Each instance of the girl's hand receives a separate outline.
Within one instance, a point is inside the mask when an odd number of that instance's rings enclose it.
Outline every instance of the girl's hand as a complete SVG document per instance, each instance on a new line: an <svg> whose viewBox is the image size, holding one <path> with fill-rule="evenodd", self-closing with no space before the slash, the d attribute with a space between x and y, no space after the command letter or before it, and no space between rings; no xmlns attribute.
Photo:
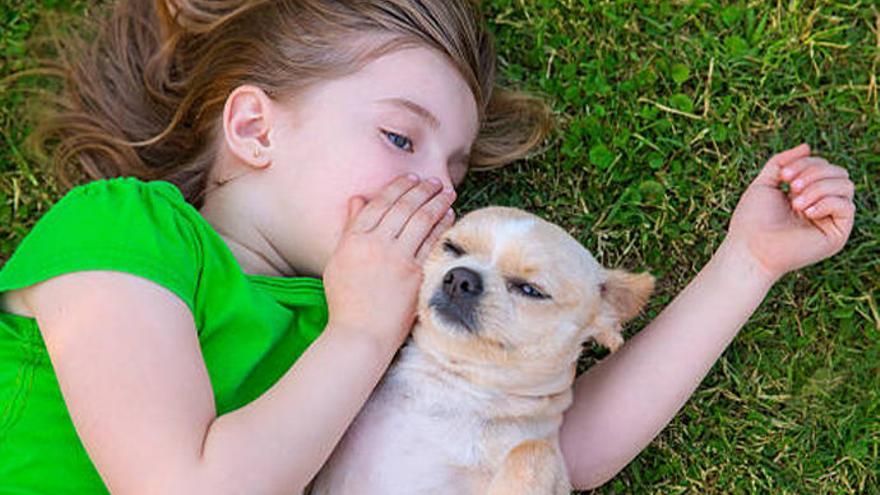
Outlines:
<svg viewBox="0 0 880 495"><path fill-rule="evenodd" d="M772 157L741 198L733 214L726 242L745 252L773 282L786 273L819 261L836 253L845 245L852 229L855 209L853 202L854 186L845 169L830 164L824 159L810 155L810 148L806 143ZM790 183L790 191L787 195L779 188L782 182Z"/></svg>
<svg viewBox="0 0 880 495"><path fill-rule="evenodd" d="M328 261L323 278L327 298L330 323L346 328L371 332L384 343L390 341L399 346L404 341L414 322L416 314L417 295L422 279L422 265L425 257L434 243L453 223L454 215L450 207L455 198L454 191L441 192L442 186L439 182L423 181L403 176L392 182L368 204L359 196L350 199L348 220L336 250Z"/></svg>

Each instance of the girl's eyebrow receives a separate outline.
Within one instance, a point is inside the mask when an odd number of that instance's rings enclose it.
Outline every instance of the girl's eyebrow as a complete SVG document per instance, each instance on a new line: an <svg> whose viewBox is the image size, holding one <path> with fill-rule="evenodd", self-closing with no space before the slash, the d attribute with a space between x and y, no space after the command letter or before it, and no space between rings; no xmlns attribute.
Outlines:
<svg viewBox="0 0 880 495"><path fill-rule="evenodd" d="M436 130L440 127L440 120L425 108L409 99L398 97L377 100L377 103L392 105L402 108L416 115L420 118L427 122L429 126ZM460 149L455 152L451 158L452 162L460 162L466 165L470 162L470 151L466 149Z"/></svg>
<svg viewBox="0 0 880 495"><path fill-rule="evenodd" d="M432 128L436 129L440 127L440 120L424 107L408 99L395 97L378 100L378 103L391 104L405 109L416 115L429 124Z"/></svg>

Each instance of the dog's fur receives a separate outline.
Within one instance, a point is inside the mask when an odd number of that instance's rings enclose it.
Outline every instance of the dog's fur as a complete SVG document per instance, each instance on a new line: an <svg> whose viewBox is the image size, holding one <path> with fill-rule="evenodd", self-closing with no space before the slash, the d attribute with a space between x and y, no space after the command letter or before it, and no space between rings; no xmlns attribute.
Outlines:
<svg viewBox="0 0 880 495"><path fill-rule="evenodd" d="M522 210L489 206L466 215L445 233L426 260L418 307L418 320L410 337L312 485L311 495L568 494L571 488L559 445L558 434L564 411L570 406L577 361L584 342L591 338L615 351L622 342L620 324L638 313L652 291L654 281L650 275L603 269L585 248L562 229Z"/></svg>

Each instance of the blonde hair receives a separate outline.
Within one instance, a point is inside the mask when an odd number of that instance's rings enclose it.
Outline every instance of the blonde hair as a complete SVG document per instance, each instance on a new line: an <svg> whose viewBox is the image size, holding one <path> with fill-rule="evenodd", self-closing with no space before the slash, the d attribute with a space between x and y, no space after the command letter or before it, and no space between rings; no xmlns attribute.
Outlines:
<svg viewBox="0 0 880 495"><path fill-rule="evenodd" d="M471 88L480 111L481 129L471 152L471 169L493 169L524 156L542 141L551 126L551 112L542 100L524 93L496 87L494 46L474 0L123 0L93 26L94 38L87 42L84 31L65 36L58 52L42 71L62 76L63 87L28 139L34 153L48 164L61 185L68 188L81 180L131 176L147 180L164 179L177 185L190 203L200 206L207 183L208 172L216 158L216 138L226 98L238 85L254 84L272 98L285 98L316 82L352 73L376 57L410 43L431 47L445 54ZM378 34L381 42L363 43L369 34Z"/></svg>

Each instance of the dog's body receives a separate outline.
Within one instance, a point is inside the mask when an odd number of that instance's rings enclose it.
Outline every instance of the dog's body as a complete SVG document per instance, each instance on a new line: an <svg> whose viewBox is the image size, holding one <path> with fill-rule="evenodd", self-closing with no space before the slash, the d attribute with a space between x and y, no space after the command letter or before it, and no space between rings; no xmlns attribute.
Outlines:
<svg viewBox="0 0 880 495"><path fill-rule="evenodd" d="M415 494L487 494L495 472L499 472L508 453L522 442L537 438L547 439L549 446L556 450L556 439L563 412L571 402L571 390L547 397L512 397L506 394L479 389L463 378L438 366L437 362L410 342L389 371L336 450L312 494L410 495ZM555 470L561 491L535 493L569 493L563 465Z"/></svg>
<svg viewBox="0 0 880 495"><path fill-rule="evenodd" d="M419 318L412 335L311 486L311 495L568 494L571 488L557 438L564 411L570 406L577 359L583 342L591 337L614 348L620 343L619 322L636 314L653 286L653 278L603 270L583 247L559 228L521 210L495 207L475 211L461 219L442 239L425 264L425 277L419 300Z"/></svg>

